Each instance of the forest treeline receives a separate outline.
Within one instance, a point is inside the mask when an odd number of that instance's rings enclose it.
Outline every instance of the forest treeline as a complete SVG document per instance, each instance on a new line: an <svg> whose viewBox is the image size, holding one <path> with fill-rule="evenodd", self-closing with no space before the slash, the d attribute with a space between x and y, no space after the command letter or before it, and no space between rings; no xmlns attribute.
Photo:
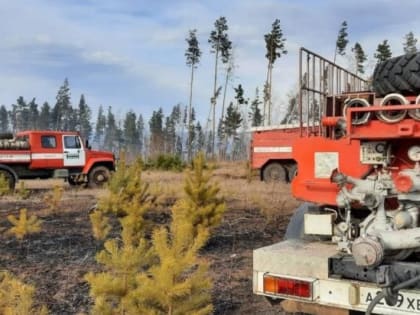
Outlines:
<svg viewBox="0 0 420 315"><path fill-rule="evenodd" d="M99 105L96 117L92 117L92 110L82 93L77 105L72 103L69 81L66 77L58 90L55 103L39 103L35 97L29 100L20 95L14 104L0 106L0 132L14 132L31 129L44 130L58 130L79 131L84 138L89 140L94 148L108 150L116 152L125 151L128 158L140 155L145 158L152 157L161 154L175 155L185 160L190 160L198 151L203 151L210 157L224 159L242 159L247 157L248 151L250 127L275 124L287 121L288 114L292 111L297 102L297 91L292 91L288 96L286 116L273 119L272 86L272 75L275 61L287 53L285 37L278 18L272 23L270 32L263 36L266 49L267 69L262 91L258 89L245 93L241 83L233 85L234 71L237 66L234 60L233 45L228 34L229 29L226 17L221 17L216 20L208 39L209 48L214 57L214 76L211 84L212 96L209 102L209 115L205 122L196 119L196 109L193 104L194 76L200 65L201 49L196 29L189 30L186 39L187 48L185 52L186 64L190 71L189 99L187 105L175 104L165 112L162 107L156 109L146 121L142 113L131 110L115 115L115 107ZM359 42L355 42L350 53L346 51L349 43L347 22L343 21L339 29L335 44L334 62L339 55L348 57L348 69L360 75L364 75L368 56ZM384 39L378 46L373 56L376 64L392 57L392 51L388 40ZM405 53L417 52L417 40L411 31L403 37L403 49ZM227 90L233 86L234 96L233 100L227 100Z"/></svg>

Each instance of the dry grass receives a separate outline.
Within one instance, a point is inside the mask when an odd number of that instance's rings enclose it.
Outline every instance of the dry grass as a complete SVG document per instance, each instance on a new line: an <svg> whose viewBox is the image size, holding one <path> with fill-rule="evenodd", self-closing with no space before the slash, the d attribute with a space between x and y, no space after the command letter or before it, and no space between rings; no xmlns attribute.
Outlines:
<svg viewBox="0 0 420 315"><path fill-rule="evenodd" d="M290 185L282 183L265 183L260 181L257 175L250 177L250 173L246 162L242 161L240 162L222 162L215 164L209 163L209 167L212 171L214 180L219 183L221 190L221 194L225 197L228 204L228 208L245 209L258 209L269 221L281 215L288 215L297 207L299 202L292 197L290 191ZM178 172L149 170L142 173L143 179L150 184L149 188L149 192L157 197L156 204L164 207L171 206L173 203L184 195L184 188L185 172ZM62 187L64 191L63 200L78 198L88 195L94 195L99 198L106 194L106 189L86 189L79 187L74 187L65 182L61 179L49 179L47 180L28 180L24 181L24 187L29 190L34 191L43 191L52 189L55 187ZM37 197L36 194L30 198ZM16 198L11 195L11 199Z"/></svg>
<svg viewBox="0 0 420 315"><path fill-rule="evenodd" d="M261 182L257 176L249 177L249 171L245 162L224 162L216 165L212 170L214 176L214 180L218 182L221 189L221 194L227 199L229 208L244 209L255 208L260 210L266 217L269 220L280 215L285 215L289 214L298 206L299 202L292 197L290 191L290 185L282 183L267 183ZM143 175L144 180L150 183L150 192L158 197L158 203L167 205L183 196L183 192L185 173L178 173L166 171L145 171Z"/></svg>

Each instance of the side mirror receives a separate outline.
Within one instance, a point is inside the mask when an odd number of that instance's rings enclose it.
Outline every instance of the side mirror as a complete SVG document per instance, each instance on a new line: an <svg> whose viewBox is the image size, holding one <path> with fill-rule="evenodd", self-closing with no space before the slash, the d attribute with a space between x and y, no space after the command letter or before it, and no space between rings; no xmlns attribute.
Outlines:
<svg viewBox="0 0 420 315"><path fill-rule="evenodd" d="M85 143L85 147L89 150L91 150L91 146L89 145L89 141L86 139Z"/></svg>

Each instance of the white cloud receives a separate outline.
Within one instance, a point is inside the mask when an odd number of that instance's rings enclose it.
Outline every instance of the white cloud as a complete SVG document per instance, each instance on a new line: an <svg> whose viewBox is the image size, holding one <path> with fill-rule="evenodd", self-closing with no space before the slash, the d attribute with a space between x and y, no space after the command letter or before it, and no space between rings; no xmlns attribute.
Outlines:
<svg viewBox="0 0 420 315"><path fill-rule="evenodd" d="M215 1L201 2L189 0L156 2L127 0L121 1L99 0L65 2L48 0L11 2L0 0L0 17L2 21L0 49L0 80L2 84L1 103L9 104L21 94L52 100L64 77L68 75L75 95L82 93L89 95L91 106L117 104L122 110L140 106L147 111L156 106L171 106L178 102L186 103L188 99L189 71L185 64L184 51L186 47L185 39L189 29L197 28L203 56L196 72L194 103L200 106L199 115L206 118L211 94L214 56L210 54L207 39L215 20L220 16L226 16L230 27L229 35L234 45L237 68L232 86L242 83L248 96L253 97L256 86L262 87L266 71L265 49L263 35L269 31L275 18L279 18L286 38L288 53L276 62L274 70L274 94L277 105L285 104L287 100L286 93L295 86L297 78L298 49L302 45L332 60L337 32L342 21L348 20L350 45L358 40L371 58L378 43L384 39L388 39L395 54L402 53L402 38L410 30L416 31L420 29L420 21L416 16L418 0L385 1L373 0L355 0L348 2L328 0L322 1L235 0L228 2ZM229 91L230 99L233 93Z"/></svg>

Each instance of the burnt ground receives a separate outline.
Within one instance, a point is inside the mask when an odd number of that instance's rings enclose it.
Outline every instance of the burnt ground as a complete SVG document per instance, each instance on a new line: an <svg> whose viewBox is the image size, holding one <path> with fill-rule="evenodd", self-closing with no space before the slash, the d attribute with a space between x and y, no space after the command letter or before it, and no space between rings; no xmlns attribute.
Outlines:
<svg viewBox="0 0 420 315"><path fill-rule="evenodd" d="M51 314L73 314L88 313L91 302L88 293L89 288L83 277L87 272L100 269L94 258L99 247L92 236L88 214L90 209L96 202L95 191L87 191L80 195L67 190L56 214L45 210L43 199L46 190L32 190L30 199L20 200L16 197L8 197L0 200L0 226L9 227L6 218L8 214L18 214L20 208L28 208L28 214L35 214L44 221L42 231L20 242L3 232L0 236L0 269L10 271L26 282L36 286L36 303L47 305ZM268 221L257 209L249 208L245 209L235 206L235 201L227 201L228 209L221 224L217 229L202 253L211 263L211 274L214 280L213 299L216 314L281 314L280 309L271 307L263 298L252 294L252 250L259 247L270 244L281 239L287 224L288 216L280 216ZM156 212L156 222L163 222L170 216Z"/></svg>

